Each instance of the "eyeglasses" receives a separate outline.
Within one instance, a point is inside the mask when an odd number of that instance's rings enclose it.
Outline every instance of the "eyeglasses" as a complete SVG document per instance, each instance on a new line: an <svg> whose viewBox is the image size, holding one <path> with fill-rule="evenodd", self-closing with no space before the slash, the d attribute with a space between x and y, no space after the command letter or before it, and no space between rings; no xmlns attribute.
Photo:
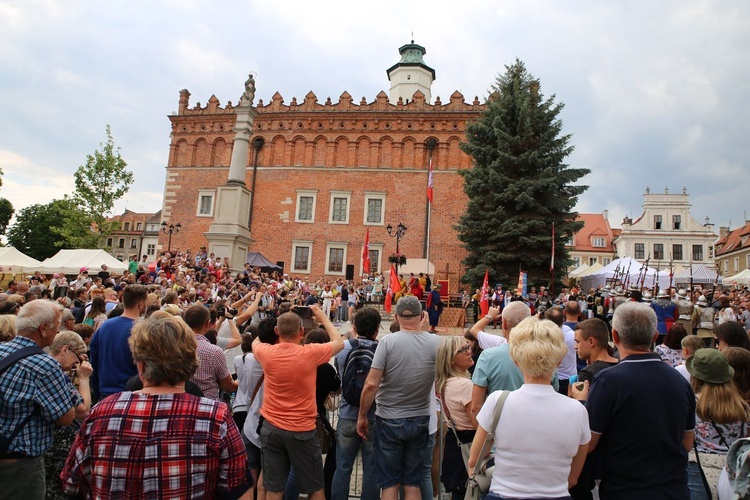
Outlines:
<svg viewBox="0 0 750 500"><path fill-rule="evenodd" d="M471 351L471 346L470 344L466 344L456 352L458 353L456 354L469 354Z"/></svg>

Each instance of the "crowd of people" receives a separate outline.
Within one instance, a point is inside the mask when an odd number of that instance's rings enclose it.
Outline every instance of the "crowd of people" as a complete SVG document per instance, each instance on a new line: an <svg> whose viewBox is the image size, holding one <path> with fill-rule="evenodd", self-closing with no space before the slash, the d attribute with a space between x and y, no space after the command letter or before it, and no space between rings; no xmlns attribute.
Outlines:
<svg viewBox="0 0 750 500"><path fill-rule="evenodd" d="M485 499L575 498L733 498L735 468L725 467L727 453L750 432L750 295L747 290L666 290L653 296L646 291L604 287L586 293L571 287L552 298L544 286L523 296L498 286L490 295L491 307L462 335L435 335L435 316L441 296L426 276L412 276L395 299L394 320L384 334L379 309L363 304L383 300L383 277L377 274L359 283L321 278L317 281L249 268L230 274L226 262L202 251L163 256L152 269L133 258L125 274L113 277L104 265L95 275L84 267L76 277L34 275L25 280L10 281L0 300L0 498L116 497L227 498L348 498L357 456L361 453L361 498L431 499L443 488L455 499L465 498L469 478L492 442L494 466ZM342 336L335 323L349 322L351 331ZM482 301L464 294L463 306Z"/></svg>

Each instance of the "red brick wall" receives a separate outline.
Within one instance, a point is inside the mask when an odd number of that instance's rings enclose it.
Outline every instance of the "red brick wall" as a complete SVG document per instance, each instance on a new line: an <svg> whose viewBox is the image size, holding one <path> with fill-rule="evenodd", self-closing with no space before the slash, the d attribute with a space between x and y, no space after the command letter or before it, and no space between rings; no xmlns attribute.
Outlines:
<svg viewBox="0 0 750 500"><path fill-rule="evenodd" d="M457 270L464 253L453 228L466 206L460 169L470 168L471 160L459 148L468 121L474 119L484 107L475 99L471 105L456 91L445 105L438 98L431 106L417 93L409 104L390 105L382 91L372 103L353 104L346 91L336 103L320 104L311 92L299 105L294 98L288 107L277 92L268 105L258 102L254 133L266 140L259 157L252 233L254 248L273 261L285 261L287 271L291 269L292 240L312 240L313 244L311 276L324 274L326 242L348 242L347 263L355 265L355 276L359 273L362 246L365 234L364 217L365 191L386 192L384 225L371 227L371 244L384 243L381 267L387 267L386 257L395 250L395 239L388 237L384 226L401 222L409 228L400 249L409 257L423 257L425 227L428 151L424 142L431 137L439 141L433 152L435 202L432 206L430 259L441 272L449 262L453 273ZM172 237L172 248L195 249L206 242L204 235L213 219L196 217L199 189L212 189L226 181L231 155L235 111L230 102L223 109L213 95L205 107L188 105L189 92L181 91L180 114L171 116L172 132L163 215L163 219L182 224L183 230ZM317 190L315 224L294 223L298 188ZM349 225L329 224L330 191L351 191ZM255 151L250 148L246 182L250 188ZM162 235L159 243L166 247L166 237ZM450 281L456 283L457 274Z"/></svg>

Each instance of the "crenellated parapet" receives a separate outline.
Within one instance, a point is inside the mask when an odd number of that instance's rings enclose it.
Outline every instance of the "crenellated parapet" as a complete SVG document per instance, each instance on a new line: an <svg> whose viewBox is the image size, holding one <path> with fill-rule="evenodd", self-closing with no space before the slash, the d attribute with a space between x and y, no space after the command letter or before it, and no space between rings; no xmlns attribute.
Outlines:
<svg viewBox="0 0 750 500"><path fill-rule="evenodd" d="M435 100L434 104L427 103L424 95L421 91L414 92L413 99L406 102L400 97L396 105L388 103L388 95L383 91L379 92L373 101L369 102L363 96L359 103L355 103L351 95L345 91L339 96L339 101L334 104L329 96L324 103L320 103L316 95L311 91L307 93L300 104L295 96L288 105L284 103L284 99L278 91L274 94L266 105L263 100L259 100L256 109L261 113L314 112L395 112L412 113L416 111L431 112L475 112L482 111L485 106L476 95L472 103L465 102L465 98L460 92L456 91L451 95L447 103L443 103L438 95ZM204 107L198 101L193 108L189 106L190 91L183 89L180 93L179 110L177 114L183 116L226 114L234 114L235 110L231 99L223 108L216 96L212 95Z"/></svg>
<svg viewBox="0 0 750 500"><path fill-rule="evenodd" d="M425 141L432 138L437 139L439 145L433 153L437 170L470 168L470 158L460 150L460 142L464 140L467 123L475 119L486 107L476 96L471 104L456 90L445 103L438 96L431 105L418 89L407 103L401 98L394 104L390 103L388 95L382 90L369 103L364 97L358 102L345 90L334 103L329 97L322 103L311 90L299 101L294 96L288 104L277 91L267 103L260 99L255 108L258 114L254 122L254 135L266 139L259 159L261 165L269 166L394 168L399 169L424 168L426 155ZM179 113L171 116L172 128L172 144L169 167L186 167L228 166L237 112L231 101L223 108L213 94L206 105L190 106L188 90L182 90L180 94Z"/></svg>

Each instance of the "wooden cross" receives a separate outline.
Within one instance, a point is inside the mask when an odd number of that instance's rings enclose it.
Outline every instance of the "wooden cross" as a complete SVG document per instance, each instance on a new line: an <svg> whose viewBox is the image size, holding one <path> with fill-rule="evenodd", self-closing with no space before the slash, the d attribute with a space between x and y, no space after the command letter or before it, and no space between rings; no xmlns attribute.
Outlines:
<svg viewBox="0 0 750 500"><path fill-rule="evenodd" d="M446 275L446 279L448 279L450 275L458 274L455 272L451 272L450 269L450 265L447 261L446 264L445 271L442 273Z"/></svg>

